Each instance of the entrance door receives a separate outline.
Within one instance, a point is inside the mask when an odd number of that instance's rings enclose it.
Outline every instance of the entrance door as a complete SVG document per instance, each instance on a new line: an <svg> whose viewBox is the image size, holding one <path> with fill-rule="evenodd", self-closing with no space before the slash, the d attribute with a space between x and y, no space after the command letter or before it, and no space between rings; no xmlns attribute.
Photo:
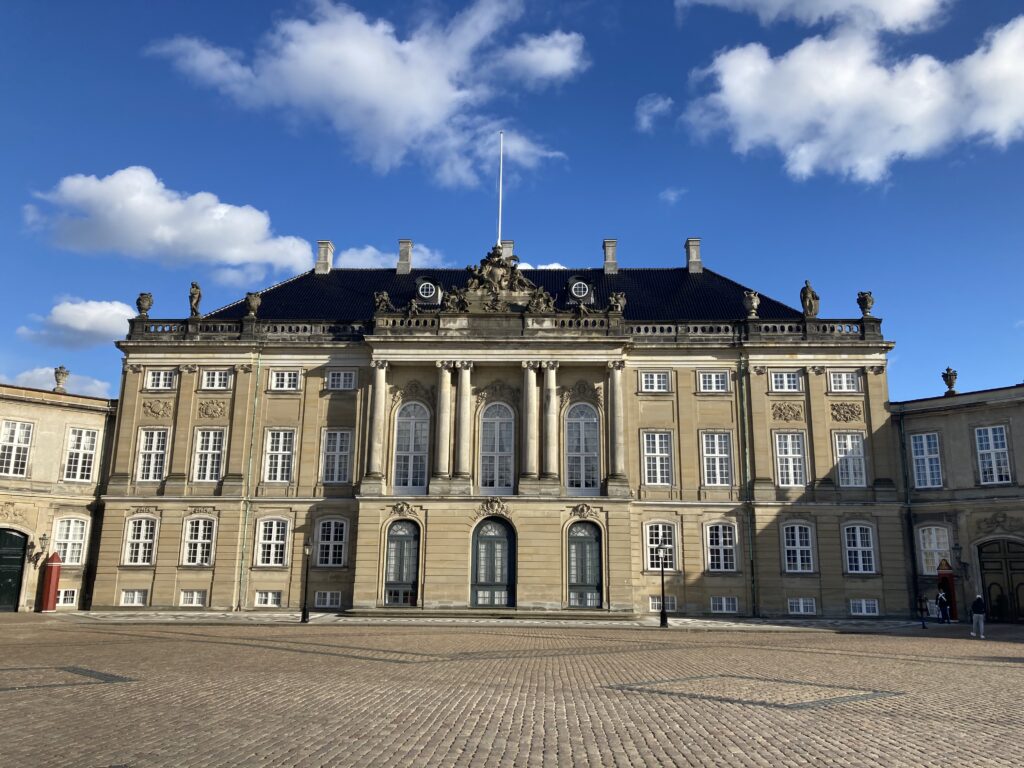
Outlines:
<svg viewBox="0 0 1024 768"><path fill-rule="evenodd" d="M589 522L579 522L570 526L568 533L568 568L569 606L583 608L600 608L602 604L602 586L600 536L599 526Z"/></svg>
<svg viewBox="0 0 1024 768"><path fill-rule="evenodd" d="M389 529L387 539L385 590L385 604L391 606L416 606L418 597L419 549L419 526L412 521L402 520L393 523Z"/></svg>
<svg viewBox="0 0 1024 768"><path fill-rule="evenodd" d="M981 574L984 585L984 593L988 608L988 617L993 621L1024 621L1024 543L1008 540L994 540L978 546Z"/></svg>
<svg viewBox="0 0 1024 768"><path fill-rule="evenodd" d="M515 605L515 533L506 521L496 518L489 518L481 523L474 533L474 560L472 592L472 605L479 607L510 607Z"/></svg>
<svg viewBox="0 0 1024 768"><path fill-rule="evenodd" d="M27 535L8 529L1 529L0 534L0 611L17 611L22 583L27 541Z"/></svg>

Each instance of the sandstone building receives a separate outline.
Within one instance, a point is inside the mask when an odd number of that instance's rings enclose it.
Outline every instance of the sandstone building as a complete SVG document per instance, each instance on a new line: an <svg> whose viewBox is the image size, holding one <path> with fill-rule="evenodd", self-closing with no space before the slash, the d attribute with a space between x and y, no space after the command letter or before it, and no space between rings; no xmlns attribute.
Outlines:
<svg viewBox="0 0 1024 768"><path fill-rule="evenodd" d="M402 240L395 269L334 269L331 243L322 240L315 269L209 314L170 320L150 318L151 297L144 293L122 349L125 359L93 605L240 609L300 606L305 547L309 547L309 605L316 609L380 610L599 611L622 615L660 610L660 576L664 565L667 610L684 615L905 616L912 606L895 429L886 410L886 342L869 293L858 295L859 317L818 319L817 297L806 284L799 310L755 293L703 266L699 240L690 239L676 269L620 269L614 240L605 241L602 269L520 270L509 240L467 270L413 268L411 242Z"/></svg>

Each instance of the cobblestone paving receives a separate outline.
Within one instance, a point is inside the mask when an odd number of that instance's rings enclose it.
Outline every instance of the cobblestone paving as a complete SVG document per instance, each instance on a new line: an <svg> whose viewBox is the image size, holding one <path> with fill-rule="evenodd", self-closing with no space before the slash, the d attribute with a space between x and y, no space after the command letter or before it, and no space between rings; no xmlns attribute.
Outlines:
<svg viewBox="0 0 1024 768"><path fill-rule="evenodd" d="M711 632L636 626L487 622L476 623L336 621L283 625L128 623L18 614L0 617L0 709L3 725L0 765L65 766L450 766L688 765L708 766L1021 766L1024 726L1024 628L992 626L985 641L969 639L967 627L894 628L878 635L816 630L762 631L748 627Z"/></svg>

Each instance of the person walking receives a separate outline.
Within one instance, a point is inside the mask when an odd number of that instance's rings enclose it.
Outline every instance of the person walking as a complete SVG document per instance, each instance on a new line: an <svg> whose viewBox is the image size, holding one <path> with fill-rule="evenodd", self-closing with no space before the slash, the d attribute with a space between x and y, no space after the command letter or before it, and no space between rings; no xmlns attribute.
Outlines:
<svg viewBox="0 0 1024 768"><path fill-rule="evenodd" d="M986 603L981 594L978 594L971 607L972 617L972 626L971 637L980 636L980 640L985 638L984 631L986 612L987 608Z"/></svg>
<svg viewBox="0 0 1024 768"><path fill-rule="evenodd" d="M937 595L936 602L938 610L938 623L942 624L944 623L948 624L951 623L950 617L949 602L945 590L940 588Z"/></svg>

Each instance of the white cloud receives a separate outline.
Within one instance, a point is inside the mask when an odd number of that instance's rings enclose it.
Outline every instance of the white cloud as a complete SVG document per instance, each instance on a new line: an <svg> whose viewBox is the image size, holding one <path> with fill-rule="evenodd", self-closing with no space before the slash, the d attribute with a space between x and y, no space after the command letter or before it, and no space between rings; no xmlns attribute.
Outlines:
<svg viewBox="0 0 1024 768"><path fill-rule="evenodd" d="M924 28L935 22L946 9L952 4L953 0L674 0L678 13L697 5L715 6L729 10L756 13L765 25L781 19L790 19L806 24L813 24L831 21L849 22L862 27L900 31L912 31Z"/></svg>
<svg viewBox="0 0 1024 768"><path fill-rule="evenodd" d="M54 189L35 196L51 205L48 211L35 210L31 216L36 225L50 228L59 246L78 252L114 252L134 258L160 261L168 264L197 263L220 267L218 274L225 278L241 273L262 278L267 269L299 271L309 268L313 260L310 244L301 238L273 236L269 214L247 205L239 206L221 202L216 195L206 192L188 194L169 189L148 167L132 166L115 172L105 177L75 175L62 178Z"/></svg>
<svg viewBox="0 0 1024 768"><path fill-rule="evenodd" d="M149 52L170 59L179 70L202 84L216 89L247 109L277 109L288 119L302 118L326 123L354 147L358 156L382 173L394 169L412 155L429 167L443 186L472 186L478 182L481 167L491 168L496 151L481 157L480 146L501 121L481 111L508 91L508 80L519 78L532 87L569 78L586 67L582 35L560 31L524 39L517 46L506 50L507 27L522 15L522 0L479 0L444 24L428 21L403 37L388 20L370 18L349 7L323 0L314 3L310 18L287 18L279 21L251 57L193 37L176 37L150 47ZM561 156L506 127L507 161L531 168L540 158Z"/></svg>
<svg viewBox="0 0 1024 768"><path fill-rule="evenodd" d="M398 252L384 252L370 245L360 247L349 248L336 255L334 265L339 268L395 268L397 264ZM440 251L418 244L413 243L412 264L413 269L424 268L438 268L451 266L451 262L446 259Z"/></svg>
<svg viewBox="0 0 1024 768"><path fill-rule="evenodd" d="M520 269L528 269L551 270L567 269L567 267L558 262L554 262L550 263L537 265L536 267L526 262L522 262L518 265Z"/></svg>
<svg viewBox="0 0 1024 768"><path fill-rule="evenodd" d="M659 194L659 199L669 205L674 205L688 191L684 188L678 187L670 187L663 190Z"/></svg>
<svg viewBox="0 0 1024 768"><path fill-rule="evenodd" d="M720 53L703 74L712 81L715 91L691 104L686 118L697 131L720 129L729 132L734 150L742 154L761 147L773 147L783 154L787 171L796 178L806 178L820 172L834 173L866 182L878 182L885 177L891 164L900 159L915 159L934 154L956 141L981 140L1003 146L1024 136L1024 15L989 33L976 53L947 64L925 54L889 62L877 38L848 28L830 37L812 37L775 59L762 44L751 44Z"/></svg>
<svg viewBox="0 0 1024 768"><path fill-rule="evenodd" d="M643 96L638 100L635 109L635 122L636 130L642 133L652 133L656 119L670 113L674 101L669 97L659 94L651 93Z"/></svg>
<svg viewBox="0 0 1024 768"><path fill-rule="evenodd" d="M42 327L34 328L22 326L17 329L17 334L26 339L64 347L81 347L110 343L115 339L124 337L128 329L127 321L137 313L126 304L118 301L101 301L67 298L54 305L47 316L34 318Z"/></svg>
<svg viewBox="0 0 1024 768"><path fill-rule="evenodd" d="M55 387L54 368L41 367L24 371L11 378L0 373L0 382L13 384L19 386L45 390L51 390ZM111 385L107 382L86 376L71 373L65 386L68 393L105 398L109 396Z"/></svg>

